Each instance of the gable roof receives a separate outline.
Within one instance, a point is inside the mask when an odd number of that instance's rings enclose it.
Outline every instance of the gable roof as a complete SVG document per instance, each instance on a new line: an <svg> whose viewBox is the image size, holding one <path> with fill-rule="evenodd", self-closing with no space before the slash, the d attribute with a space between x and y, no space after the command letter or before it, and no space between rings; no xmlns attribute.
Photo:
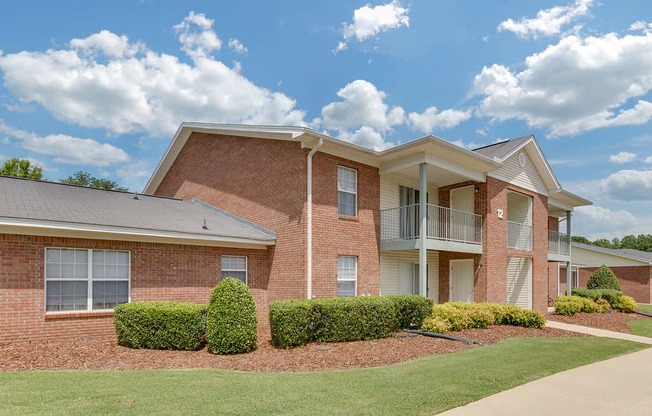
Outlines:
<svg viewBox="0 0 652 416"><path fill-rule="evenodd" d="M573 242L572 241L571 246L575 248L579 248L591 251L624 258L644 262L652 265L652 252L646 252L633 249L612 249L588 244Z"/></svg>
<svg viewBox="0 0 652 416"><path fill-rule="evenodd" d="M189 201L130 193L95 189L63 184L0 176L0 232L30 234L136 241L153 241L186 244L260 248L275 244L275 233L231 214L194 199Z"/></svg>
<svg viewBox="0 0 652 416"><path fill-rule="evenodd" d="M474 149L472 151L494 160L504 160L510 155L514 153L524 145L529 139L535 136L529 135L518 138L499 142L489 145Z"/></svg>

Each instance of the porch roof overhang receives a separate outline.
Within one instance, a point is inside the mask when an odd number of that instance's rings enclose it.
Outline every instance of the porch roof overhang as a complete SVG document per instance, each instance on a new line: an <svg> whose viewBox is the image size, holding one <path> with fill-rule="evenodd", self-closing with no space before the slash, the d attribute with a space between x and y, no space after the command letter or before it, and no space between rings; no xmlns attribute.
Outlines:
<svg viewBox="0 0 652 416"><path fill-rule="evenodd" d="M549 216L558 217L564 216L568 212L572 212L575 207L592 205L591 201L578 196L566 190L561 189L556 192L550 194L548 198L548 206Z"/></svg>
<svg viewBox="0 0 652 416"><path fill-rule="evenodd" d="M470 180L478 182L485 182L487 173L500 168L501 164L484 156L477 154L432 135L429 135L408 143L380 152L380 175L398 172L415 178L419 178L419 165L423 163L427 165L428 182L443 186Z"/></svg>

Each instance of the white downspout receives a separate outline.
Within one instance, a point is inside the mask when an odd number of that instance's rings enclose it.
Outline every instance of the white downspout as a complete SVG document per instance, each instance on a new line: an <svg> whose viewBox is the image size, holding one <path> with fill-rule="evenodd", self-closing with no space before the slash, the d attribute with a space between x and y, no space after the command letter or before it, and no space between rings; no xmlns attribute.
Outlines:
<svg viewBox="0 0 652 416"><path fill-rule="evenodd" d="M312 157L323 144L323 138L319 138L317 145L308 153L307 160L307 299L312 299Z"/></svg>

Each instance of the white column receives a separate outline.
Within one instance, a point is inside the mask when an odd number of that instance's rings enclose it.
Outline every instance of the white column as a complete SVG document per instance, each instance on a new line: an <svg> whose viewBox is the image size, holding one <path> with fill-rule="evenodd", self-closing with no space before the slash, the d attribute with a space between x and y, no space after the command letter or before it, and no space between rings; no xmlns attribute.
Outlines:
<svg viewBox="0 0 652 416"><path fill-rule="evenodd" d="M419 221L419 294L423 296L427 296L427 249L426 249L427 233L427 164L422 162L419 166L420 184L420 191L419 210L420 216Z"/></svg>
<svg viewBox="0 0 652 416"><path fill-rule="evenodd" d="M568 261L566 264L566 270L567 292L567 296L571 296L572 291L572 287L571 276L572 276L571 267L572 262ZM566 210L566 233L570 240L571 233L571 212ZM573 255L572 254L572 249L570 246L570 241L569 242L569 254ZM572 261L572 256L571 259Z"/></svg>

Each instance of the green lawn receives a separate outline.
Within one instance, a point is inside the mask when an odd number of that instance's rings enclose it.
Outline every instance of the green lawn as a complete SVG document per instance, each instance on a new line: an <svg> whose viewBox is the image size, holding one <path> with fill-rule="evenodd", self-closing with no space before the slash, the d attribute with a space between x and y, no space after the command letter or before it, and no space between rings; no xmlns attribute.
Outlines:
<svg viewBox="0 0 652 416"><path fill-rule="evenodd" d="M638 309L644 312L652 314L652 305L648 304L646 304L638 303Z"/></svg>
<svg viewBox="0 0 652 416"><path fill-rule="evenodd" d="M611 339L610 338L533 338L515 339L459 353L430 357L402 364L369 369L307 373L253 373L213 370L103 371L55 371L0 373L0 414L99 415L117 414L136 415L220 414L224 415L247 414L401 415L437 413L538 378L588 363L643 349L646 345Z"/></svg>

